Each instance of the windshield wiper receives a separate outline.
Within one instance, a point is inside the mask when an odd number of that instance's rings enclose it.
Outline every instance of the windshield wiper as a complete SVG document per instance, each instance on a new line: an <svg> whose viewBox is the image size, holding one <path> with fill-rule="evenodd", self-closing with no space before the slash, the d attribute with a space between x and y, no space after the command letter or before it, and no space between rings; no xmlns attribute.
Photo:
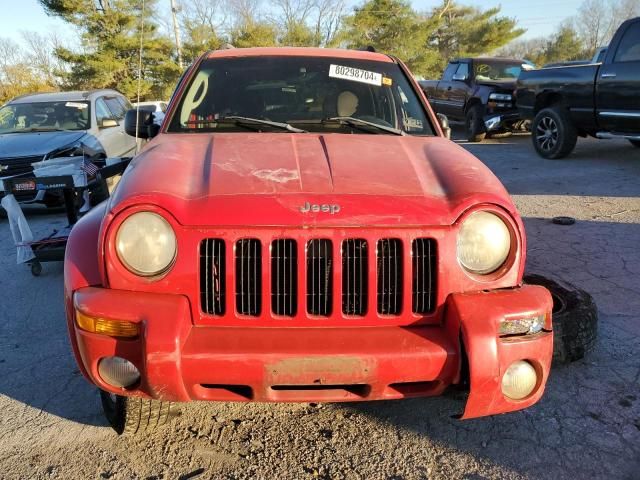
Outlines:
<svg viewBox="0 0 640 480"><path fill-rule="evenodd" d="M17 129L1 132L2 133L32 133L38 132L61 131L71 131L69 130L63 129L56 127L31 127L22 129Z"/></svg>
<svg viewBox="0 0 640 480"><path fill-rule="evenodd" d="M294 127L290 124L255 118L239 116L225 116L215 122L221 123L226 121L230 121L239 124L257 124L266 125L284 130L295 133L306 133L308 131Z"/></svg>
<svg viewBox="0 0 640 480"><path fill-rule="evenodd" d="M337 117L332 117L325 120L325 122L330 121L335 121L350 125L350 126L361 129L361 130L370 131L367 127L372 127L378 130L402 136L406 135L405 131L391 127L382 125L357 118L348 116L339 116Z"/></svg>

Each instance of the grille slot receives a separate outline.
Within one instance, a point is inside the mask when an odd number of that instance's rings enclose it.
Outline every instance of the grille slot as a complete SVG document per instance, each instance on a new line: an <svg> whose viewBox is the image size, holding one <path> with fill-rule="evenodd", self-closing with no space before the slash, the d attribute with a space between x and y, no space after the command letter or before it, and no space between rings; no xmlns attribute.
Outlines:
<svg viewBox="0 0 640 480"><path fill-rule="evenodd" d="M224 315L226 304L226 267L225 258L226 250L224 241L220 239L206 239L201 242L200 249L200 285L201 307L204 312L215 315Z"/></svg>
<svg viewBox="0 0 640 480"><path fill-rule="evenodd" d="M434 312L435 307L436 283L436 249L435 240L423 238L413 239L412 246L412 307L413 313L422 314Z"/></svg>
<svg viewBox="0 0 640 480"><path fill-rule="evenodd" d="M342 309L344 314L353 315L364 316L367 310L368 290L368 248L367 241L363 239L349 239L343 241L342 248Z"/></svg>
<svg viewBox="0 0 640 480"><path fill-rule="evenodd" d="M402 265L403 261L402 252L402 242L398 239L380 239L377 243L377 310L379 314L399 315L401 311L402 301Z"/></svg>
<svg viewBox="0 0 640 480"><path fill-rule="evenodd" d="M330 240L324 239L315 239L307 242L306 255L307 276L306 283L307 312L314 315L325 316L330 316L332 311L333 291L333 259L332 244Z"/></svg>
<svg viewBox="0 0 640 480"><path fill-rule="evenodd" d="M272 242L271 249L271 300L273 313L285 316L293 316L296 314L297 306L298 277L297 272L297 245L295 240L291 239L277 239Z"/></svg>
<svg viewBox="0 0 640 480"><path fill-rule="evenodd" d="M236 295L236 308L239 314L254 316L258 316L261 310L262 292L262 261L261 242L257 239L241 239L236 242L235 255Z"/></svg>

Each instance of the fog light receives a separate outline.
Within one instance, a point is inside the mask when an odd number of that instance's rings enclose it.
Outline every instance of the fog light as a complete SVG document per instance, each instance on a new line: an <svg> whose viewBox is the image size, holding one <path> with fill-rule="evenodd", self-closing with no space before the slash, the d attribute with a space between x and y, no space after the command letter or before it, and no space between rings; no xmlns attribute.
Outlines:
<svg viewBox="0 0 640 480"><path fill-rule="evenodd" d="M139 332L138 324L133 322L114 320L98 317L93 317L76 310L76 321L79 327L86 331L116 337L136 337Z"/></svg>
<svg viewBox="0 0 640 480"><path fill-rule="evenodd" d="M537 373L533 366L527 361L521 360L513 363L509 366L502 379L502 391L505 396L513 400L522 400L532 393L537 383Z"/></svg>
<svg viewBox="0 0 640 480"><path fill-rule="evenodd" d="M134 364L123 358L115 356L113 357L106 357L101 359L98 365L98 372L103 381L114 387L125 388L134 384L140 379L140 372Z"/></svg>
<svg viewBox="0 0 640 480"><path fill-rule="evenodd" d="M539 332L543 329L545 322L545 315L537 315L529 318L509 319L505 319L501 320L499 328L499 335L511 335L534 334Z"/></svg>

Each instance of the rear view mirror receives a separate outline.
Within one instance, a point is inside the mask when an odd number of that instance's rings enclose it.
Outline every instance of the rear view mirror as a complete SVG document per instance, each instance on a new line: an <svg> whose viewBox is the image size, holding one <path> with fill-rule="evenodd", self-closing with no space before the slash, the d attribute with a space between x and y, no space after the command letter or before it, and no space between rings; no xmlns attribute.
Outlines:
<svg viewBox="0 0 640 480"><path fill-rule="evenodd" d="M452 78L455 81L463 81L463 82L467 81L467 75L463 74L454 74Z"/></svg>
<svg viewBox="0 0 640 480"><path fill-rule="evenodd" d="M158 132L159 128L154 123L154 113L153 115L154 106L145 106L139 108L139 112L137 109L132 109L127 111L125 117L125 132L131 136L145 139L154 137Z"/></svg>
<svg viewBox="0 0 640 480"><path fill-rule="evenodd" d="M442 130L444 134L447 139L451 139L451 129L449 123L448 117L444 114L438 113L437 115L438 121Z"/></svg>

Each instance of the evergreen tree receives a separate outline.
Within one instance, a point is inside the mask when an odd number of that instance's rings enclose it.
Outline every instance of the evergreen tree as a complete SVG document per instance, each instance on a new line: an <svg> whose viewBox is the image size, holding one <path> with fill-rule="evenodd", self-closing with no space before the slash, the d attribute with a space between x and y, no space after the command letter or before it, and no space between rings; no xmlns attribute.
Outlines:
<svg viewBox="0 0 640 480"><path fill-rule="evenodd" d="M146 0L143 16L141 0L38 0L48 14L58 16L77 28L81 33L82 51L74 51L61 47L56 50L56 55L69 66L68 71L62 72L63 86L67 88L88 89L93 88L115 88L131 99L137 97L138 85L138 65L141 34L144 30L142 45L143 49L141 96L148 99L167 98L180 74L179 68L174 58L174 50L172 42L166 37L159 35L151 14L154 10L156 0Z"/></svg>

